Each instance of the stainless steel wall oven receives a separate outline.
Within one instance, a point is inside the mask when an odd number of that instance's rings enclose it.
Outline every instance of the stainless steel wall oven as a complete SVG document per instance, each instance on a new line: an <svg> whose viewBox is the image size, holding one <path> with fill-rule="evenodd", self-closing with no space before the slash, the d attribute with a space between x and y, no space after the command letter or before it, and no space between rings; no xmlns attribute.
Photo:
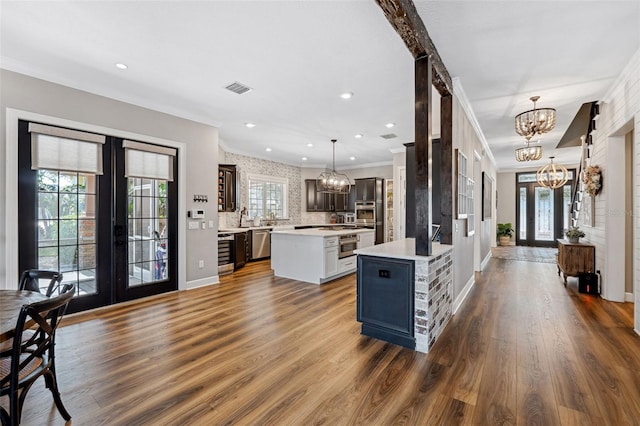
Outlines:
<svg viewBox="0 0 640 426"><path fill-rule="evenodd" d="M376 202L356 202L355 207L355 223L363 225L375 225L376 221Z"/></svg>

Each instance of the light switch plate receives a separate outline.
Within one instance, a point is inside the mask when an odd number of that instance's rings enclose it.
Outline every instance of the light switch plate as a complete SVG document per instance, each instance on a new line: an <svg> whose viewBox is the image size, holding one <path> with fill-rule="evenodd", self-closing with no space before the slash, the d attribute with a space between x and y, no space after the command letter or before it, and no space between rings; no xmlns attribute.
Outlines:
<svg viewBox="0 0 640 426"><path fill-rule="evenodd" d="M199 229L199 222L197 221L189 221L188 224L188 229L193 230Z"/></svg>

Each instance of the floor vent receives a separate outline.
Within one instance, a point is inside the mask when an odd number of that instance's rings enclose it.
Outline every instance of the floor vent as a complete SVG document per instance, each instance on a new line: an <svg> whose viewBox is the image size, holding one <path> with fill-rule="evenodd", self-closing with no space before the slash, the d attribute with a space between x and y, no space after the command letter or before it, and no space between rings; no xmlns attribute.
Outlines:
<svg viewBox="0 0 640 426"><path fill-rule="evenodd" d="M249 87L238 82L235 82L225 87L228 90L237 94L243 94L248 92L252 90L253 89Z"/></svg>
<svg viewBox="0 0 640 426"><path fill-rule="evenodd" d="M393 133L388 133L390 134L386 134L380 135L381 138L386 139L392 139L397 137L397 135Z"/></svg>

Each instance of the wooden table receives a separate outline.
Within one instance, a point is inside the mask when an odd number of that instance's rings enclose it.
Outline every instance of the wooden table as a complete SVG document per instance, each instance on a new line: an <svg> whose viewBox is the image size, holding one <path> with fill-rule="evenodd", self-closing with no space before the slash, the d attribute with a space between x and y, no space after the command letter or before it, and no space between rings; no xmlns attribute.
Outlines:
<svg viewBox="0 0 640 426"><path fill-rule="evenodd" d="M0 290L0 342L10 339L13 335L17 320L22 306L47 299L48 297L38 292L22 290Z"/></svg>
<svg viewBox="0 0 640 426"><path fill-rule="evenodd" d="M558 247L558 256L557 260L558 276L562 271L565 287L567 284L567 276L578 277L581 273L590 272L595 272L595 246L587 243L571 243L565 239L557 239Z"/></svg>

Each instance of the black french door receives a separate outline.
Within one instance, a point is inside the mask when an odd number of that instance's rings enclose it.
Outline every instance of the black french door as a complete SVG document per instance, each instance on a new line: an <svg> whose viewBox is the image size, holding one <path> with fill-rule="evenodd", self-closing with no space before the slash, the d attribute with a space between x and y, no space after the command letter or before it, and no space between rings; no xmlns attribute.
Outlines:
<svg viewBox="0 0 640 426"><path fill-rule="evenodd" d="M76 312L177 289L177 181L125 177L125 151L122 146L122 139L107 136L102 147L102 174L97 174L49 169L32 169L32 145L28 122L19 121L19 245L19 270L32 269L51 269L63 272L63 282L76 284L76 294L69 306L69 312ZM177 157L173 156L171 167L177 168Z"/></svg>
<svg viewBox="0 0 640 426"><path fill-rule="evenodd" d="M570 179L563 187L555 189L546 188L537 183L535 173L517 173L516 178L516 244L525 246L556 247L556 239L563 237L563 229L567 228L569 220L572 189L574 180ZM574 171L570 171L570 175L573 179Z"/></svg>

